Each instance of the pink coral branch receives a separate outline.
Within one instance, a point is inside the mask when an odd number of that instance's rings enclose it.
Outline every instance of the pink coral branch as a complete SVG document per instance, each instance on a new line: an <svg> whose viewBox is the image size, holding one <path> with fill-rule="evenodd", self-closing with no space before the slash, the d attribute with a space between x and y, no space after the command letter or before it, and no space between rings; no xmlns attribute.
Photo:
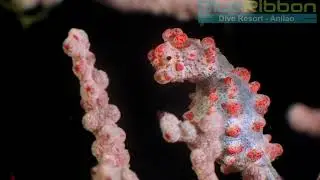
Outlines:
<svg viewBox="0 0 320 180"><path fill-rule="evenodd" d="M305 133L312 136L316 136L320 137L320 109L315 109L302 104L296 104L292 106L288 112L288 117L291 128L299 132Z"/></svg>
<svg viewBox="0 0 320 180"><path fill-rule="evenodd" d="M95 55L89 50L90 44L87 34L83 30L77 29L71 29L69 32L67 37L63 44L63 49L66 54L72 58L73 66L73 72L79 79L81 88L80 92L82 97L81 104L86 112L83 118L83 125L85 129L91 132L95 135L96 139L92 146L93 155L98 159L98 165L92 169L92 174L93 180L138 180L138 178L134 172L129 169L129 165L130 157L128 152L125 148L124 142L126 138L126 134L116 123L120 118L120 112L117 106L108 103L109 99L107 92L105 90L109 84L109 80L106 73L94 67L95 61Z"/></svg>
<svg viewBox="0 0 320 180"><path fill-rule="evenodd" d="M242 11L247 12L253 9L253 4L248 0L214 0L216 1L208 0L96 0L106 5L109 5L116 9L120 10L124 12L146 12L151 13L155 15L159 15L162 14L174 17L180 20L185 20L196 19L198 12L198 8L199 10L198 4L202 2L208 2L207 5L208 8L213 8L213 1L215 6L227 7L234 7L228 9L239 12ZM216 11L219 11L219 8L216 7ZM221 8L225 13L226 9Z"/></svg>

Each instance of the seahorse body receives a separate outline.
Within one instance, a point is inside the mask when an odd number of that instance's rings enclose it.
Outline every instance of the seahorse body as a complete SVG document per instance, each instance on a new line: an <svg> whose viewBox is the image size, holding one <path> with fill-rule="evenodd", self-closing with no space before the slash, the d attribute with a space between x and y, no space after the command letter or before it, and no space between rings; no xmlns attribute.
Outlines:
<svg viewBox="0 0 320 180"><path fill-rule="evenodd" d="M187 112L183 116L183 121L178 120L173 114L165 112L160 116L160 124L164 139L169 142L173 143L179 141L186 142L191 151L191 159L194 170L200 180L211 180L218 179L215 173L215 162L221 164L221 171L225 174L242 171L243 178L247 180L253 179L256 180L269 180L282 179L270 163L284 152L280 144L270 143L271 135L263 135L263 129L266 123L263 116L267 111L270 104L270 98L262 94L257 94L260 87L260 83L256 81L250 82L250 73L247 69L239 67L234 68L220 52L216 46L213 38L207 37L201 40L190 38L179 28L174 28L165 30L162 36L164 42L149 52L148 57L152 65L156 71L154 77L157 82L161 84L166 84L172 82L182 82L186 80L196 83L196 91L190 95L192 101Z"/></svg>

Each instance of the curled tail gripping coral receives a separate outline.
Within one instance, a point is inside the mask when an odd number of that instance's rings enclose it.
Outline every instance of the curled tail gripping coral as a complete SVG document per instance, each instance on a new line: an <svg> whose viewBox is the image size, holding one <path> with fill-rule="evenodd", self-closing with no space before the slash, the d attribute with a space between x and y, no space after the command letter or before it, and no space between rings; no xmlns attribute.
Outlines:
<svg viewBox="0 0 320 180"><path fill-rule="evenodd" d="M271 135L263 134L263 129L266 124L264 117L270 104L270 98L265 95L257 93L260 87L260 83L256 81L250 82L250 73L247 69L240 67L234 68L220 52L216 46L213 38L209 37L201 39L203 40L190 38L179 28L174 28L165 30L162 36L164 42L148 53L148 58L156 71L153 78L160 84L164 84L176 82L190 81L196 84L196 91L190 95L192 101L187 112L183 116L183 120L179 120L175 115L167 112L162 113L160 120L160 126L165 140L171 143L178 142L186 142L191 151L190 156L193 168L199 180L214 180L218 179L215 172L215 161L221 165L221 171L225 174L241 171L245 180L277 180L281 178L270 163L283 153L282 145L271 142Z"/></svg>

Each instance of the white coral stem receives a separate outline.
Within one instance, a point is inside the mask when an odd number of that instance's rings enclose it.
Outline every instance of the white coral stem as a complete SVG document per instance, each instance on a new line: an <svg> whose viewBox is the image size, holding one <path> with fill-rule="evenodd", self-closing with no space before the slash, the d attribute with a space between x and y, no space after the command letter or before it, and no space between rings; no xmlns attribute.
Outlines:
<svg viewBox="0 0 320 180"><path fill-rule="evenodd" d="M73 71L80 81L81 89L81 106L85 109L86 113L83 118L83 122L84 128L91 132L96 136L96 140L92 146L92 153L97 159L99 163L97 166L92 169L93 180L138 180L138 178L134 172L129 169L129 165L130 157L128 152L125 148L124 142L126 138L126 134L116 123L120 118L120 112L117 106L108 103L109 98L107 93L105 90L109 84L109 80L106 73L94 67L95 57L93 53L89 51L90 43L87 35L84 30L76 29L71 29L66 40L63 42L63 48L66 54L72 58L73 64Z"/></svg>

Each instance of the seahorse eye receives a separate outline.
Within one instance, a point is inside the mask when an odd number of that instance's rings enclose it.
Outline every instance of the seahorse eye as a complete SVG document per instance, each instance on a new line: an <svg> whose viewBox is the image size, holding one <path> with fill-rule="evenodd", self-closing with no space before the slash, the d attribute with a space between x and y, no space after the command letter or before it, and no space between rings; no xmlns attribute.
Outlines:
<svg viewBox="0 0 320 180"><path fill-rule="evenodd" d="M172 58L171 56L167 56L166 58L169 62Z"/></svg>

